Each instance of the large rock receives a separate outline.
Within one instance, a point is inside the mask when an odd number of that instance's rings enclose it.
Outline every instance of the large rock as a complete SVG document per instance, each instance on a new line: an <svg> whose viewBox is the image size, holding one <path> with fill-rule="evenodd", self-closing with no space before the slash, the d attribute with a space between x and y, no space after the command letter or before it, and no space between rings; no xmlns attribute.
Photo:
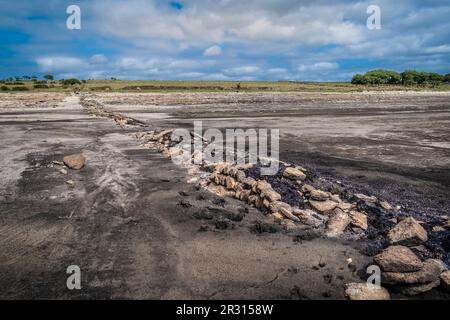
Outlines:
<svg viewBox="0 0 450 320"><path fill-rule="evenodd" d="M286 208L282 207L281 206L280 211L286 218L296 222L300 222L300 219L294 215L293 215L291 211Z"/></svg>
<svg viewBox="0 0 450 320"><path fill-rule="evenodd" d="M330 198L329 194L323 191L315 189L316 190L312 190L310 194L311 199L319 201L324 201Z"/></svg>
<svg viewBox="0 0 450 320"><path fill-rule="evenodd" d="M276 201L271 203L269 208L272 213L278 212L282 212L281 211L282 208L287 210L291 212L292 212L292 207L287 203L280 201Z"/></svg>
<svg viewBox="0 0 450 320"><path fill-rule="evenodd" d="M326 235L329 237L339 237L344 231L351 221L348 215L342 210L338 208L336 208L330 216L330 217L327 223L326 231Z"/></svg>
<svg viewBox="0 0 450 320"><path fill-rule="evenodd" d="M281 199L281 195L272 189L268 189L261 193L261 196L263 196L271 202L278 201L282 200Z"/></svg>
<svg viewBox="0 0 450 320"><path fill-rule="evenodd" d="M232 191L227 190L224 186L213 184L215 183L210 183L208 186L208 190L213 193L219 196L224 197L234 197L235 193L236 192Z"/></svg>
<svg viewBox="0 0 450 320"><path fill-rule="evenodd" d="M428 240L427 233L425 229L412 217L408 217L397 224L388 234L388 238L391 244L400 244L410 246L419 245Z"/></svg>
<svg viewBox="0 0 450 320"><path fill-rule="evenodd" d="M287 168L286 168L283 174L284 177L293 180L300 180L302 181L306 179L306 175L299 169L294 167L289 167Z"/></svg>
<svg viewBox="0 0 450 320"><path fill-rule="evenodd" d="M390 300L390 296L389 293L385 288L381 287L370 286L366 283L350 283L345 285L345 296L350 300Z"/></svg>
<svg viewBox="0 0 450 320"><path fill-rule="evenodd" d="M317 228L322 226L326 223L327 219L325 216L318 215L315 211L307 209L305 210L294 210L293 213L295 215L299 218L301 223Z"/></svg>
<svg viewBox="0 0 450 320"><path fill-rule="evenodd" d="M63 160L64 164L71 169L75 170L79 170L83 168L85 165L86 160L84 156L81 154L75 154L73 155L69 155L64 157Z"/></svg>
<svg viewBox="0 0 450 320"><path fill-rule="evenodd" d="M442 266L437 260L429 259L425 261L421 270L414 272L407 272L403 273L399 272L382 272L382 282L390 284L423 284L433 282L439 278L441 271Z"/></svg>
<svg viewBox="0 0 450 320"><path fill-rule="evenodd" d="M427 292L439 286L440 285L440 281L441 280L437 279L433 281L428 283L413 285L405 285L397 286L396 289L397 290L404 295L413 296L426 292Z"/></svg>
<svg viewBox="0 0 450 320"><path fill-rule="evenodd" d="M413 272L418 271L422 269L424 265L422 261L408 248L404 246L390 246L381 253L374 257L374 262L381 267L382 270L388 272Z"/></svg>
<svg viewBox="0 0 450 320"><path fill-rule="evenodd" d="M326 213L331 211L335 209L338 205L336 202L330 200L324 201L309 200L309 204L310 204L312 208L321 213Z"/></svg>
<svg viewBox="0 0 450 320"><path fill-rule="evenodd" d="M350 211L349 216L351 220L352 225L365 231L368 227L368 223L367 216L363 213L356 211Z"/></svg>
<svg viewBox="0 0 450 320"><path fill-rule="evenodd" d="M450 271L444 271L440 276L440 282L443 288L444 288L448 291L450 291Z"/></svg>

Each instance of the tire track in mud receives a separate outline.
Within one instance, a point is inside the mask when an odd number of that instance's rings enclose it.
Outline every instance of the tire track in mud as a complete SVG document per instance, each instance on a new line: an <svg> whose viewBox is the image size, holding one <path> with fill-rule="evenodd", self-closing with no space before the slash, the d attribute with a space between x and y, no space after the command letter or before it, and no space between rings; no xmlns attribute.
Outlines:
<svg viewBox="0 0 450 320"><path fill-rule="evenodd" d="M172 243L174 237L170 229L160 216L149 210L151 206L146 199L146 195L141 192L151 180L142 169L138 159L131 159L123 152L131 146L128 136L119 133L113 133L99 137L86 147L86 154L96 161L89 161L91 170L86 171L86 183L80 216L87 220L77 229L80 237L88 235L88 239L83 241L86 245L81 256L89 257L87 263L89 271L88 280L99 291L93 296L117 298L159 298L167 293L176 277L177 256ZM117 125L122 126L140 123L120 115L109 113L97 107L97 103L89 99L87 111L94 115L115 120ZM82 104L86 109L86 100L82 98Z"/></svg>

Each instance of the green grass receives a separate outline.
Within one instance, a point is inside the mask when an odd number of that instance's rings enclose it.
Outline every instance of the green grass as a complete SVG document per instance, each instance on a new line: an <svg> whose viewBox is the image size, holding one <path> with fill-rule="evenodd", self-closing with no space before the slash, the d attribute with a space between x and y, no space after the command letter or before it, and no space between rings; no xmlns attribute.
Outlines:
<svg viewBox="0 0 450 320"><path fill-rule="evenodd" d="M46 82L51 88L34 88L34 82L30 81L21 81L29 91L40 92L69 92L77 90L93 92L187 92L197 91L199 92L236 92L240 83L240 92L353 92L372 91L415 90L422 91L426 90L439 91L450 91L450 84L443 84L437 88L425 87L421 86L409 87L398 85L367 86L341 82L311 83L301 82L269 82L263 81L259 82L217 81L163 81L123 80L90 80L83 84L63 88L58 81L50 82ZM6 83L0 84L10 89L18 86Z"/></svg>

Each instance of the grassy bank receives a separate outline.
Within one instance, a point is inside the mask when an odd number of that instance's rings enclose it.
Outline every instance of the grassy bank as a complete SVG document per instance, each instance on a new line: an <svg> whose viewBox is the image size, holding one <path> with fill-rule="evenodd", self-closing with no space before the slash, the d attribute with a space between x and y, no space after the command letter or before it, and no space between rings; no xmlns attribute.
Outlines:
<svg viewBox="0 0 450 320"><path fill-rule="evenodd" d="M44 86L38 85L36 89L36 83L32 81L22 81L15 83L0 83L1 88L0 92L9 92L32 91L44 92L77 91L103 92L107 91L120 92L181 92L185 91L214 92L234 92L238 91L247 92L349 92L376 91L405 91L409 90L422 91L450 91L450 84L443 84L436 88L425 86L380 85L357 85L349 83L339 82L314 83L296 82L239 82L217 81L168 81L116 80L89 80L79 85L63 87L59 81L48 81Z"/></svg>

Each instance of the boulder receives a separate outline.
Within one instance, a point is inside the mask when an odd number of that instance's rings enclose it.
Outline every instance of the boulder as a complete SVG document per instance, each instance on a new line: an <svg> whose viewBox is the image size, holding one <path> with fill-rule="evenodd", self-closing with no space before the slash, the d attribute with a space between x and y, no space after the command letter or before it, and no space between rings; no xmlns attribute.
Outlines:
<svg viewBox="0 0 450 320"><path fill-rule="evenodd" d="M213 193L219 196L224 197L234 197L235 193L234 191L229 191L223 186L212 183L211 182L208 186L208 190Z"/></svg>
<svg viewBox="0 0 450 320"><path fill-rule="evenodd" d="M252 188L256 186L257 184L256 180L250 177L247 177L243 179L242 178L240 182L247 186L247 187Z"/></svg>
<svg viewBox="0 0 450 320"><path fill-rule="evenodd" d="M347 202L343 202L339 203L337 207L345 211L348 210L350 210L352 208L352 204L346 203Z"/></svg>
<svg viewBox="0 0 450 320"><path fill-rule="evenodd" d="M351 224L356 227L361 229L365 231L368 227L367 215L363 213L356 211L350 211L349 216L351 220Z"/></svg>
<svg viewBox="0 0 450 320"><path fill-rule="evenodd" d="M382 272L382 282L390 284L423 284L433 282L440 277L441 270L442 266L439 262L433 259L429 259L424 262L423 267L419 271L413 272L407 272L403 273L399 272Z"/></svg>
<svg viewBox="0 0 450 320"><path fill-rule="evenodd" d="M351 221L349 217L345 212L338 208L336 208L330 216L328 221L327 223L326 232L326 236L331 237L339 237L344 231L350 223Z"/></svg>
<svg viewBox="0 0 450 320"><path fill-rule="evenodd" d="M299 218L301 223L317 228L320 227L326 223L327 219L325 216L318 215L315 211L307 209L305 210L294 210L293 213L295 215Z"/></svg>
<svg viewBox="0 0 450 320"><path fill-rule="evenodd" d="M310 204L312 208L321 213L325 213L331 211L336 208L338 204L335 202L330 200L324 201L309 200L309 204Z"/></svg>
<svg viewBox="0 0 450 320"><path fill-rule="evenodd" d="M301 190L304 193L310 193L315 190L317 190L312 186L307 184L303 184L305 185L302 185Z"/></svg>
<svg viewBox="0 0 450 320"><path fill-rule="evenodd" d="M281 195L272 189L268 189L263 192L261 192L261 196L262 196L269 200L270 202L279 201L281 200Z"/></svg>
<svg viewBox="0 0 450 320"><path fill-rule="evenodd" d="M427 292L439 286L440 284L440 280L438 279L431 282L422 284L414 285L405 285L397 286L396 289L397 290L401 293L408 296L414 296L422 293Z"/></svg>
<svg viewBox="0 0 450 320"><path fill-rule="evenodd" d="M331 200L337 203L342 203L342 201L340 197L339 196L339 195L332 194L330 197L330 201Z"/></svg>
<svg viewBox="0 0 450 320"><path fill-rule="evenodd" d="M388 236L389 242L392 244L398 244L410 246L419 245L428 240L427 233L423 227L412 217L408 217L397 224L393 229L389 231Z"/></svg>
<svg viewBox="0 0 450 320"><path fill-rule="evenodd" d="M300 222L300 220L297 216L293 215L291 211L284 207L282 207L281 206L280 211L286 218L296 222Z"/></svg>
<svg viewBox="0 0 450 320"><path fill-rule="evenodd" d="M79 170L83 168L85 165L85 161L86 161L85 157L81 154L76 154L72 155L69 155L64 157L63 160L64 164L71 169L75 170Z"/></svg>
<svg viewBox="0 0 450 320"><path fill-rule="evenodd" d="M273 213L277 212L281 212L281 208L283 208L291 212L292 212L292 209L290 205L284 202L280 201L275 201L270 204L270 211Z"/></svg>
<svg viewBox="0 0 450 320"><path fill-rule="evenodd" d="M440 282L443 288L444 288L448 291L450 291L450 271L444 271L440 276Z"/></svg>
<svg viewBox="0 0 450 320"><path fill-rule="evenodd" d="M390 296L388 291L384 287L379 287L371 286L366 283L351 283L345 285L345 296L350 300L390 300Z"/></svg>
<svg viewBox="0 0 450 320"><path fill-rule="evenodd" d="M330 198L328 193L325 192L320 190L315 189L310 192L310 198L314 200L320 201L324 201Z"/></svg>
<svg viewBox="0 0 450 320"><path fill-rule="evenodd" d="M390 246L381 253L374 257L374 262L381 267L382 270L388 272L413 272L418 271L422 269L424 265L422 261L408 248L404 246Z"/></svg>
<svg viewBox="0 0 450 320"><path fill-rule="evenodd" d="M276 212L268 215L271 216L273 218L274 218L275 221L281 221L285 218L284 217L280 212Z"/></svg>
<svg viewBox="0 0 450 320"><path fill-rule="evenodd" d="M302 181L306 179L306 175L299 169L294 167L289 167L287 168L286 168L283 174L283 177L293 180L300 180Z"/></svg>
<svg viewBox="0 0 450 320"><path fill-rule="evenodd" d="M225 179L225 184L227 189L230 190L234 190L236 185L237 185L237 183L235 179L230 176L227 176Z"/></svg>

